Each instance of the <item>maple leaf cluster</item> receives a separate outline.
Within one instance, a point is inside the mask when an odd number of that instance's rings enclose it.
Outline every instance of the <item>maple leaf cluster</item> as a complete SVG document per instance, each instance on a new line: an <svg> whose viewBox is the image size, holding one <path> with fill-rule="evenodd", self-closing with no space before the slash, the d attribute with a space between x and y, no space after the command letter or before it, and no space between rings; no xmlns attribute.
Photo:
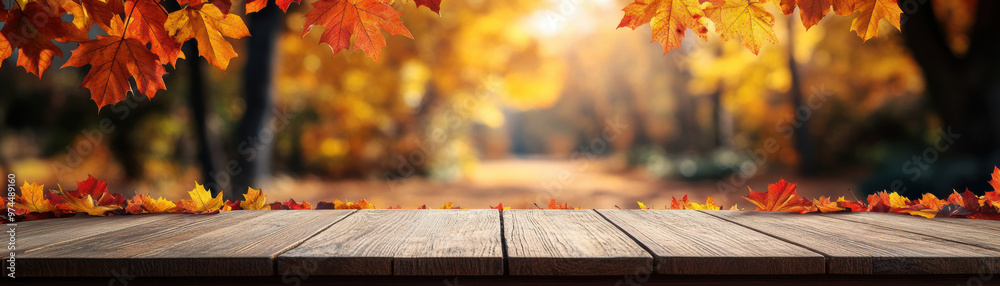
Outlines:
<svg viewBox="0 0 1000 286"><path fill-rule="evenodd" d="M166 64L175 65L177 60L186 57L181 50L182 43L194 39L198 44L198 53L212 65L225 70L237 53L227 38L236 39L251 36L241 16L229 13L233 5L231 0L163 0L176 2L183 8L170 12L157 0L17 0L12 2L13 8L0 3L0 63L17 51L17 65L41 78L56 56L63 57L63 51L52 42L79 43L62 68L91 66L80 87L87 88L99 109L125 100L128 93L133 92L129 80L134 79L138 92L152 99L157 91L166 89L163 79ZM329 44L335 53L352 48L351 37L355 40L353 46L377 61L386 44L380 30L413 38L400 19L401 14L391 6L393 0L320 0L312 3L313 7L305 16L303 36L318 24L326 27L320 41ZM268 0L247 0L245 10L247 14L259 11L266 6ZM425 6L439 14L441 0L413 0L417 6ZM276 5L286 12L290 4L301 0L276 0ZM91 39L87 34L95 24L105 33ZM63 21L62 15L72 15L72 22Z"/></svg>
<svg viewBox="0 0 1000 286"><path fill-rule="evenodd" d="M213 197L211 192L196 182L195 188L188 192L189 199L176 202L162 198L154 199L147 195L136 195L127 201L122 195L109 192L106 181L89 176L86 180L77 182L77 189L65 190L61 187L46 193L43 185L25 182L20 188L20 194L14 198L14 217L6 219L13 221L32 220L72 216L77 213L99 216L156 213L214 214L222 211L251 210L370 209L375 209L374 205L362 199L357 202L335 200L331 202L320 202L314 207L308 202L297 202L293 199L283 202L267 202L267 195L261 190L249 188L243 199L234 201L224 200L222 192ZM757 211L808 213L853 212L878 212L911 214L928 218L943 217L1000 220L1000 168L995 167L990 182L994 189L980 197L968 190L961 193L955 191L948 198L940 199L929 193L916 200L911 200L896 193L881 192L867 196L867 203L851 201L841 197L834 201L824 196L811 200L799 196L796 190L796 184L782 180L768 186L767 192L757 192L750 189L748 196L744 198L755 205ZM686 194L680 201L673 197L671 203L663 209L712 211L724 209L710 197L702 204L690 202ZM551 198L546 209L557 210L580 210L566 202L561 204ZM448 202L436 209L466 209ZM501 203L490 207L499 211L510 210ZM641 202L637 202L640 210L653 210ZM743 210L734 205L728 210ZM400 209L399 204L386 209ZM425 204L416 209L429 209Z"/></svg>
<svg viewBox="0 0 1000 286"><path fill-rule="evenodd" d="M851 29L864 41L878 36L878 24L883 18L898 30L900 26L900 16L902 12L896 0L636 0L623 9L624 16L617 28L628 27L634 29L648 23L652 29L652 41L660 42L665 53L680 46L687 30L692 30L699 38L706 39L711 26L723 41L739 37L742 44L752 52L757 55L763 42L777 43L774 27L774 15L766 9L765 4L771 3L787 16L791 15L797 7L803 24L807 29L816 24L831 11L843 16L858 14L852 23Z"/></svg>

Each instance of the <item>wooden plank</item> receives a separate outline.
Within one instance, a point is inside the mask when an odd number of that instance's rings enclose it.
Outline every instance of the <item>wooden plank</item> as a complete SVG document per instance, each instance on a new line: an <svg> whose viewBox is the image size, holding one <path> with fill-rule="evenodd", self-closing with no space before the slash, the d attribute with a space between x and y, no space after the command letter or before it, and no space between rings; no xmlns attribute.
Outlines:
<svg viewBox="0 0 1000 286"><path fill-rule="evenodd" d="M737 223L803 246L828 256L828 273L833 274L976 274L988 269L993 273L1000 273L1000 252L945 240L935 237L898 231L893 229L827 217L820 215L747 211L714 211L705 213Z"/></svg>
<svg viewBox="0 0 1000 286"><path fill-rule="evenodd" d="M92 236L121 230L162 220L170 219L172 215L151 214L138 216L122 216L102 217L79 215L67 218L59 218L20 222L16 224L16 235L21 239L17 241L16 247L17 253L24 253L30 251L34 251L47 246L70 242Z"/></svg>
<svg viewBox="0 0 1000 286"><path fill-rule="evenodd" d="M996 232L1000 232L1000 220L988 220L978 219L956 218L934 218L935 221L945 222L948 223L977 228L979 229L988 230Z"/></svg>
<svg viewBox="0 0 1000 286"><path fill-rule="evenodd" d="M294 249L278 256L278 273L292 273L313 275L503 275L503 257L500 232L500 217L496 210L362 210L312 238Z"/></svg>
<svg viewBox="0 0 1000 286"><path fill-rule="evenodd" d="M18 269L24 277L99 276L265 276L274 274L274 256L287 250L351 213L346 210L310 210L306 211L233 211L210 215L168 214L155 215L165 218L109 232L98 234L64 243L28 250L19 254ZM123 221L144 219L144 215L121 217ZM72 232L60 230L60 235L73 236Z"/></svg>
<svg viewBox="0 0 1000 286"><path fill-rule="evenodd" d="M660 274L675 274L698 275L710 274L745 275L787 274L825 274L826 261L823 255L745 227L712 216L701 212L673 210L657 210L653 211L633 210L597 210L604 216L638 241L653 253L656 260L656 271Z"/></svg>
<svg viewBox="0 0 1000 286"><path fill-rule="evenodd" d="M504 234L507 250L509 271L510 275L629 275L644 272L649 273L653 266L652 256L628 236L593 210L508 210L503 212Z"/></svg>
<svg viewBox="0 0 1000 286"><path fill-rule="evenodd" d="M1000 251L1000 231L982 228L976 225L975 220L969 219L954 219L950 222L937 219L931 219L903 214L887 213L854 213L846 214L832 213L823 215L833 218L863 223L915 233L990 249Z"/></svg>

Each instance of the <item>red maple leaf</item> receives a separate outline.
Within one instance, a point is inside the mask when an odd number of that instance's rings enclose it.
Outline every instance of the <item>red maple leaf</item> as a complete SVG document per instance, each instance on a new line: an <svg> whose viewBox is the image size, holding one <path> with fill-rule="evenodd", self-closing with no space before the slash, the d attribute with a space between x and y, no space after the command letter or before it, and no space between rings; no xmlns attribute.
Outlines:
<svg viewBox="0 0 1000 286"><path fill-rule="evenodd" d="M63 56L61 49L51 42L54 40L63 43L74 41L84 41L88 39L87 35L72 24L64 21L60 18L64 13L63 9L55 4L45 1L33 1L24 5L23 9L4 10L6 14L0 34L8 41L9 48L4 48L4 44L0 43L0 61L10 54L10 49L18 48L17 65L25 68L27 72L36 74L40 78L45 70L49 68L55 55ZM44 25L39 25L35 23L47 23Z"/></svg>

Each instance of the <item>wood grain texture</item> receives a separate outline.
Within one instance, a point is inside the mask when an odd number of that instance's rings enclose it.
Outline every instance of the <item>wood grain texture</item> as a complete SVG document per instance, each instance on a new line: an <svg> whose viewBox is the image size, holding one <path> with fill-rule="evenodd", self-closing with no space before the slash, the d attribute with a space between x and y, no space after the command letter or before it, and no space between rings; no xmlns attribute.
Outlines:
<svg viewBox="0 0 1000 286"><path fill-rule="evenodd" d="M629 234L653 253L656 261L656 271L660 274L683 274L687 275L712 274L741 275L790 274L825 274L826 261L823 255L742 226L712 216L701 212L676 210L598 210L602 215Z"/></svg>
<svg viewBox="0 0 1000 286"><path fill-rule="evenodd" d="M805 215L794 213L784 213L745 211L712 211L707 213L769 234L803 246L828 256L828 273L833 274L977 274L987 270L993 273L1000 273L1000 252L929 236L905 232L894 229L818 215Z"/></svg>
<svg viewBox="0 0 1000 286"><path fill-rule="evenodd" d="M652 256L632 239L593 210L508 210L503 212L504 234L507 250L509 271L510 275L627 275L652 272L653 264Z"/></svg>
<svg viewBox="0 0 1000 286"><path fill-rule="evenodd" d="M1000 231L976 226L972 219L960 219L965 221L948 222L937 219L931 219L903 214L887 213L868 213L844 214L832 213L823 215L833 218L846 220L925 235L990 249L1000 251Z"/></svg>
<svg viewBox="0 0 1000 286"><path fill-rule="evenodd" d="M503 257L500 230L500 218L497 210L362 210L312 238L296 248L278 257L278 273L299 273L313 275L503 275Z"/></svg>
<svg viewBox="0 0 1000 286"><path fill-rule="evenodd" d="M274 256L291 248L352 212L345 210L310 210L306 211L234 211L208 215L172 214L150 215L163 218L58 244L28 250L19 255L19 271L24 277L93 276L265 276L274 274ZM123 221L145 219L143 215L121 217ZM74 232L60 231L61 235L73 237Z"/></svg>
<svg viewBox="0 0 1000 286"><path fill-rule="evenodd" d="M19 222L16 227L16 234L20 239L16 245L19 254L38 250L44 247L66 243L92 236L121 230L158 221L172 219L174 215L166 214L154 214L138 216L123 216L103 217L89 216L80 214L75 217Z"/></svg>

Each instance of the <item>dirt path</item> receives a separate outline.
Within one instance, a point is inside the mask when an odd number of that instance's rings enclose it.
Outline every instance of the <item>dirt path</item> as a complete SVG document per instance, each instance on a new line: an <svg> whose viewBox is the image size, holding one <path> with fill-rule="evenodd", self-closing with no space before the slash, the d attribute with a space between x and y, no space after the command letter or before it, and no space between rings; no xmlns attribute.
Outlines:
<svg viewBox="0 0 1000 286"><path fill-rule="evenodd" d="M636 200L661 208L670 203L672 196L679 197L688 194L692 201L704 202L707 196L712 196L718 204L728 207L735 203L744 208L752 208L752 204L739 197L747 194L747 185L758 191L765 191L767 184L775 182L784 175L785 180L799 183L799 193L806 198L817 197L821 195L854 197L849 191L857 180L849 177L827 178L800 178L786 174L761 174L748 180L746 184L730 187L730 192L720 191L716 181L691 182L676 180L656 180L641 170L624 172L612 170L611 164L599 161L586 165L568 161L521 159L485 161L467 179L455 182L440 182L417 178L394 182L380 181L325 181L319 178L300 178L278 177L269 184L264 186L269 200L285 200L292 198L314 202L321 201L366 199L380 208L398 205L404 208L416 208L425 203L430 207L437 207L447 202L453 202L457 205L470 208L485 208L501 202L514 208L533 208L535 203L544 207L549 198L587 208L636 208Z"/></svg>

